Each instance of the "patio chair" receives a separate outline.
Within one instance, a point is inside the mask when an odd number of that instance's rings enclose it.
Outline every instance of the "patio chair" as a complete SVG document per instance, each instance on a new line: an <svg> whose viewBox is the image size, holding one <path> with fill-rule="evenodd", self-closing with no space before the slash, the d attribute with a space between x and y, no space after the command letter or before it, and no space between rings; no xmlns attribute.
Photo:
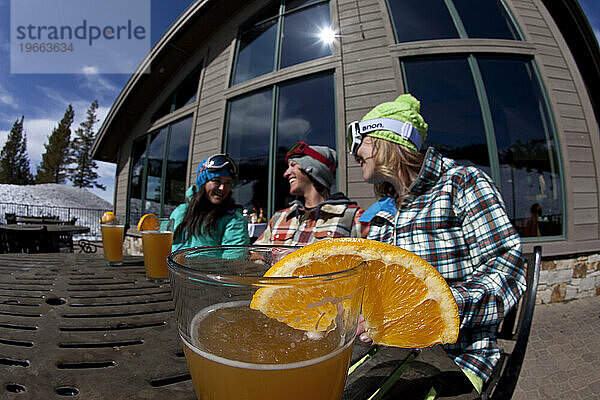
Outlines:
<svg viewBox="0 0 600 400"><path fill-rule="evenodd" d="M536 296L541 265L542 246L535 246L532 253L525 254L527 288L519 302L505 317L498 331L498 339L502 339L507 344L513 341L514 347L510 353L503 348L501 358L493 370L491 377L483 388L480 399L488 400L510 399L515 389L525 355L536 301Z"/></svg>
<svg viewBox="0 0 600 400"><path fill-rule="evenodd" d="M36 253L55 252L52 241L52 239L48 234L46 226L38 227L20 227L16 229L5 226L0 226L0 242L2 242L1 249L3 253Z"/></svg>

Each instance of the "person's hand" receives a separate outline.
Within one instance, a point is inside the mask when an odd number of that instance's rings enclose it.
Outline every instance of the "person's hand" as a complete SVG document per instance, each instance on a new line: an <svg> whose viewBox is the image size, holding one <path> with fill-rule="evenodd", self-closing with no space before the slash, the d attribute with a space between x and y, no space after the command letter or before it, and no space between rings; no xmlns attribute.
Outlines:
<svg viewBox="0 0 600 400"><path fill-rule="evenodd" d="M373 339L369 338L366 332L365 320L363 314L360 314L359 316L357 328L356 336L359 336L359 339L363 342L371 342L372 340Z"/></svg>

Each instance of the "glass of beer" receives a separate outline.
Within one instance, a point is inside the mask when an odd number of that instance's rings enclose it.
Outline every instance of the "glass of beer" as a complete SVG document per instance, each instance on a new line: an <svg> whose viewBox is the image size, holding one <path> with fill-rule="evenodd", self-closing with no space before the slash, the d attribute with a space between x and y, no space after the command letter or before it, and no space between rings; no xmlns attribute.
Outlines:
<svg viewBox="0 0 600 400"><path fill-rule="evenodd" d="M173 220L168 218L158 218L158 229L141 231L145 267L147 279L153 282L168 282L168 272L166 262L167 256L171 253L173 237Z"/></svg>
<svg viewBox="0 0 600 400"><path fill-rule="evenodd" d="M341 399L349 366L363 294L365 269L364 262L348 270L322 275L278 277L263 277L264 273L280 259L297 248L291 247L263 246L214 246L178 250L170 254L167 260L175 305L178 328L197 398L226 400L309 399L336 400ZM306 321L309 309L316 307L328 307L331 322L322 329L298 329L291 327L295 323L268 316L256 307L253 299L259 290L269 290L271 305L285 307L275 299L282 293L288 298L306 299L305 293L310 293L310 304L303 305L292 313L291 321ZM313 318L308 325L318 328L320 318Z"/></svg>
<svg viewBox="0 0 600 400"><path fill-rule="evenodd" d="M123 244L125 220L125 216L116 216L109 222L101 223L101 230L105 263L110 266L115 266L122 265L123 255Z"/></svg>

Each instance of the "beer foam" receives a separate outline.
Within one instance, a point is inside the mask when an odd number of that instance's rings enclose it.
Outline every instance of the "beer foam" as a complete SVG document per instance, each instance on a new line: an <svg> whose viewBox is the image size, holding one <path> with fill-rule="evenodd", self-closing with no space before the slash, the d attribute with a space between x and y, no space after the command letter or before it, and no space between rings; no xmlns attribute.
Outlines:
<svg viewBox="0 0 600 400"><path fill-rule="evenodd" d="M350 347L353 343L353 340L349 340L345 345L326 355L305 361L283 364L264 364L243 362L222 357L201 350L201 346L197 335L198 327L204 318L210 313L218 309L240 306L249 306L249 301L234 301L232 302L222 303L207 307L198 312L192 320L190 327L192 344L181 335L180 336L186 346L200 356L209 360L232 367L257 370L284 370L304 367L319 363L334 357ZM308 338L312 340L320 338L311 337L310 332L306 332Z"/></svg>

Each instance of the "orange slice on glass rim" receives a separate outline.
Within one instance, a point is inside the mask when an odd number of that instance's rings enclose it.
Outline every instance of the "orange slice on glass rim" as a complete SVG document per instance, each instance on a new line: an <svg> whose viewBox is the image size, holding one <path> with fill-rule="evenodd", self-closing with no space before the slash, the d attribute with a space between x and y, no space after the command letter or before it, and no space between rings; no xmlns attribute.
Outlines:
<svg viewBox="0 0 600 400"><path fill-rule="evenodd" d="M158 230L160 226L159 221L157 216L151 213L150 213L143 215L138 222L137 226L137 230L140 231L154 230Z"/></svg>
<svg viewBox="0 0 600 400"><path fill-rule="evenodd" d="M103 214L99 222L105 224L113 222L115 219L115 215L112 211L108 211Z"/></svg>
<svg viewBox="0 0 600 400"><path fill-rule="evenodd" d="M303 276L328 273L354 268L364 260L367 264L366 278L362 307L367 334L377 344L408 348L425 347L437 344L456 342L460 323L457 305L447 283L435 268L417 255L396 246L376 241L358 238L338 238L316 242L287 255L268 270L264 277ZM324 297L322 293L303 292L299 297L298 292L279 288L262 287L254 294L250 307L259 310L269 317L277 319L296 329L308 331L322 331L330 329L330 324L335 322L336 306L330 303L321 304L319 310L303 308L303 304L314 304ZM306 312L319 312L321 320L317 327L314 323L315 319L305 317ZM344 288L333 289L343 295ZM333 281L331 285L342 284Z"/></svg>

